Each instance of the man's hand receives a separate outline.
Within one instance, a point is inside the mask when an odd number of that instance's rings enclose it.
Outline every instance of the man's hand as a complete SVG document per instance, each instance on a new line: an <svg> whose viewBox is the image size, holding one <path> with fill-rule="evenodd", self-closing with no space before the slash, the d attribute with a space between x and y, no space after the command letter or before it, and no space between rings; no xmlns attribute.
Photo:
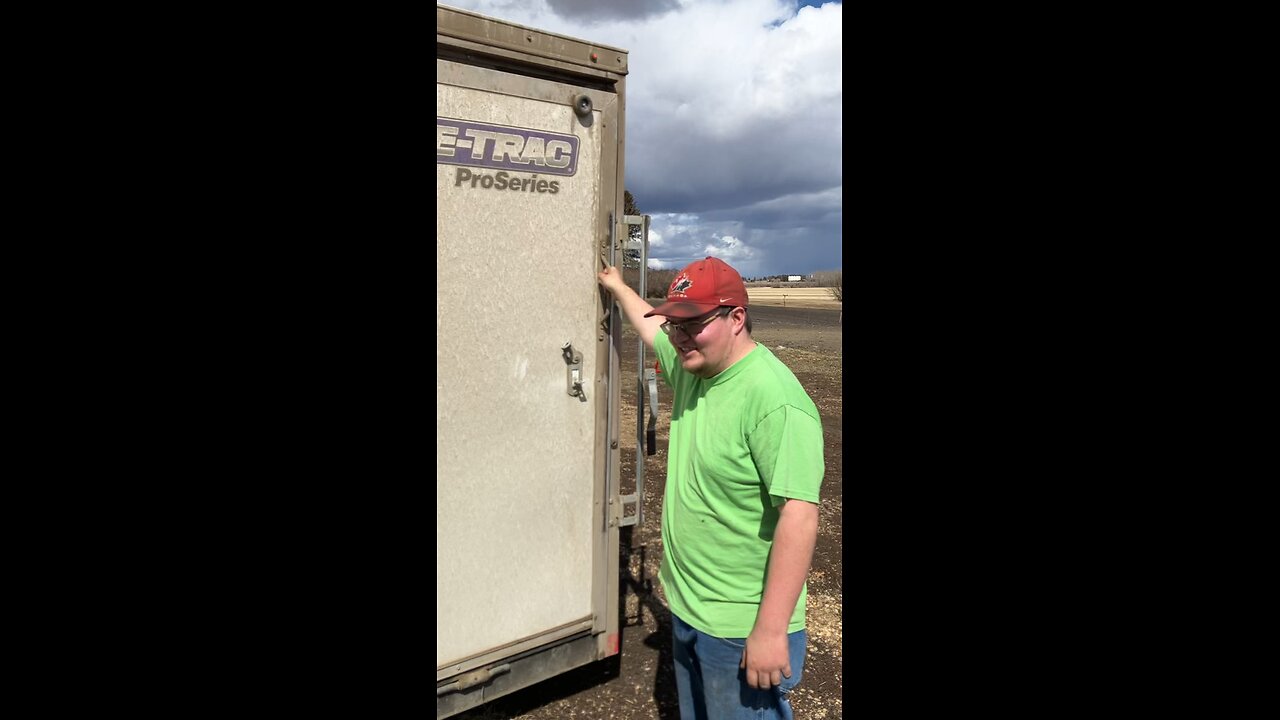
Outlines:
<svg viewBox="0 0 1280 720"><path fill-rule="evenodd" d="M746 681L751 688L766 689L781 684L782 678L789 678L793 675L789 659L788 634L784 631L780 633L769 633L753 630L746 640L740 667L745 668Z"/></svg>
<svg viewBox="0 0 1280 720"><path fill-rule="evenodd" d="M598 281L603 287L616 297L618 296L617 287L625 284L620 270L606 264L604 268L598 275Z"/></svg>
<svg viewBox="0 0 1280 720"><path fill-rule="evenodd" d="M598 283L610 292L621 308L626 319L637 331L647 347L652 350L654 339L659 331L659 326L665 321L665 317L657 316L647 318L643 316L654 309L626 284L621 270L602 262L605 267L598 274Z"/></svg>

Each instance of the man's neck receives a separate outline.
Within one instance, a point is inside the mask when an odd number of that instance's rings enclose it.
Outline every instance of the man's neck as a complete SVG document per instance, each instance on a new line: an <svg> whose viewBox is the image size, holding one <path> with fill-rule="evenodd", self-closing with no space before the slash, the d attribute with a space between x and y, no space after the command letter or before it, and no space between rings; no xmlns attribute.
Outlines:
<svg viewBox="0 0 1280 720"><path fill-rule="evenodd" d="M757 345L756 341L744 332L735 339L734 347L729 356L729 360L724 370L731 368L738 362L747 356Z"/></svg>

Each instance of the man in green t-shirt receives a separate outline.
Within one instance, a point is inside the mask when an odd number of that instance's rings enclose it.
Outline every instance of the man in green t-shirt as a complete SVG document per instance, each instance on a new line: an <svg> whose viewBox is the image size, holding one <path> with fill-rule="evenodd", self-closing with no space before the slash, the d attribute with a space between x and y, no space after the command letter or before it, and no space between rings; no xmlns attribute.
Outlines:
<svg viewBox="0 0 1280 720"><path fill-rule="evenodd" d="M658 357L664 378L674 391L667 478L662 515L663 560L659 575L672 613L677 686L682 718L792 717L786 696L800 681L807 640L805 629L806 579L817 537L819 489L824 471L822 428L818 410L792 372L764 346L752 340L746 289L738 272L719 259L709 257L688 265L671 283L666 302L655 309L625 284L618 269L606 266L598 280L615 298L629 322Z"/></svg>

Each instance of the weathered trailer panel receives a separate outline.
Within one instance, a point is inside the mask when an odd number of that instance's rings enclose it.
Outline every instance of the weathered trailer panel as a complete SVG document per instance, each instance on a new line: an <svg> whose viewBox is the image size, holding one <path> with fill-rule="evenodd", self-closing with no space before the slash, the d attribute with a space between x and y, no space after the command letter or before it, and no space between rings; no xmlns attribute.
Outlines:
<svg viewBox="0 0 1280 720"><path fill-rule="evenodd" d="M596 285L595 274L621 234L625 52L438 5L437 10L437 528L437 718L442 718L580 665L614 654L618 647L618 412L617 319Z"/></svg>

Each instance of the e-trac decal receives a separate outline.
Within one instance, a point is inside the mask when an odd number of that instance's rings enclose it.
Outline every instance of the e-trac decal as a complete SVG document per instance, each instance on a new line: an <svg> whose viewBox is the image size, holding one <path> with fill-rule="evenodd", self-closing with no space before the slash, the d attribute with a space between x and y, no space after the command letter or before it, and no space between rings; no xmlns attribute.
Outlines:
<svg viewBox="0 0 1280 720"><path fill-rule="evenodd" d="M578 136L538 130L477 123L437 117L437 163L519 171L564 176L576 174L579 143Z"/></svg>

